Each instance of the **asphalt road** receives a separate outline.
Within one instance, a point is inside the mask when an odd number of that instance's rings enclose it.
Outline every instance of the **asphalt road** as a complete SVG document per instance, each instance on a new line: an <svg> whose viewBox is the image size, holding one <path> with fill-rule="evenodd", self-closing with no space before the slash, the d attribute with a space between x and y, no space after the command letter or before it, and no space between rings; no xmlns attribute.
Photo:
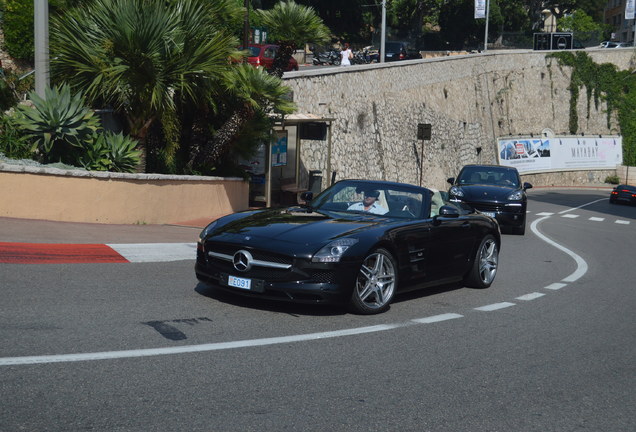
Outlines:
<svg viewBox="0 0 636 432"><path fill-rule="evenodd" d="M434 431L636 431L636 352L635 291L636 207L609 204L606 190L530 190L528 229L524 237L504 235L497 281L487 291L451 286L400 296L387 313L369 317L348 314L337 308L264 303L223 295L196 282L192 260L157 263L21 265L0 263L0 431Z"/></svg>

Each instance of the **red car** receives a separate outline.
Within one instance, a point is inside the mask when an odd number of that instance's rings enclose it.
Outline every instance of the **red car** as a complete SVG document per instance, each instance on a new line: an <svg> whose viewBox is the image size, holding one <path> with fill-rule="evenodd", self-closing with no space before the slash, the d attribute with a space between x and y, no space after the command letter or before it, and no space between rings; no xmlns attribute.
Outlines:
<svg viewBox="0 0 636 432"><path fill-rule="evenodd" d="M248 63L255 66L261 66L268 70L272 68L273 62L279 47L278 45L268 44L250 44L248 48L249 52L248 59ZM299 67L297 62L292 56L285 70L286 71L298 71Z"/></svg>

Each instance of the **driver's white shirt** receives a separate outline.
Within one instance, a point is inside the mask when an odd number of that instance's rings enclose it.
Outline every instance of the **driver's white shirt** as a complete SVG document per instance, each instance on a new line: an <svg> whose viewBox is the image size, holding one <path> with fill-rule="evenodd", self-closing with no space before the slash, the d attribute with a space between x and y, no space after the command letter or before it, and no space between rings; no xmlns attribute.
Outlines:
<svg viewBox="0 0 636 432"><path fill-rule="evenodd" d="M367 212L382 215L388 212L388 210L383 207L376 202L372 204L372 205ZM358 202L348 207L348 210L357 211L365 211L363 202Z"/></svg>

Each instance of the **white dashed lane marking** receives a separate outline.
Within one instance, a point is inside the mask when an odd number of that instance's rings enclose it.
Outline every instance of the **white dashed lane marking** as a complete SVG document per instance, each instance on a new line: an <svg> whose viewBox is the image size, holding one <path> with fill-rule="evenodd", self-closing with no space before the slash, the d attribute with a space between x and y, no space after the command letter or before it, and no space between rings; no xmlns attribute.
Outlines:
<svg viewBox="0 0 636 432"><path fill-rule="evenodd" d="M510 307L515 305L515 303L505 302L501 302L480 307L474 308L475 310L484 311L488 312Z"/></svg>
<svg viewBox="0 0 636 432"><path fill-rule="evenodd" d="M459 314L453 313L449 313L443 314L424 318L414 319L412 320L413 322L425 324L438 322L445 321L453 319L461 318L464 316Z"/></svg>
<svg viewBox="0 0 636 432"><path fill-rule="evenodd" d="M605 220L605 218L595 217L590 217L589 220L592 221L596 221L601 222Z"/></svg>
<svg viewBox="0 0 636 432"><path fill-rule="evenodd" d="M620 219L615 221L616 224L620 224L629 225L631 221L621 220Z"/></svg>
<svg viewBox="0 0 636 432"><path fill-rule="evenodd" d="M553 283L553 284L546 286L545 289L552 290L558 290L566 286L566 284L562 283Z"/></svg>
<svg viewBox="0 0 636 432"><path fill-rule="evenodd" d="M517 300L528 301L532 300L545 296L545 294L536 292L534 292L518 297L516 297Z"/></svg>
<svg viewBox="0 0 636 432"><path fill-rule="evenodd" d="M564 218L568 218L572 219L580 217L578 216L580 215L570 214L565 214L561 216Z"/></svg>

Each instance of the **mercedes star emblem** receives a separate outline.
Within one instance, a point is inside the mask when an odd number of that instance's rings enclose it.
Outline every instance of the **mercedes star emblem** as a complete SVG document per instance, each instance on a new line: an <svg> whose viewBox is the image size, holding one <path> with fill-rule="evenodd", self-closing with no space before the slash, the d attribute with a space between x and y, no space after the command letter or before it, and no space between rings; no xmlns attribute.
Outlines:
<svg viewBox="0 0 636 432"><path fill-rule="evenodd" d="M246 272L251 268L253 259L251 253L245 250L238 250L233 256L233 265L235 269L242 272Z"/></svg>

